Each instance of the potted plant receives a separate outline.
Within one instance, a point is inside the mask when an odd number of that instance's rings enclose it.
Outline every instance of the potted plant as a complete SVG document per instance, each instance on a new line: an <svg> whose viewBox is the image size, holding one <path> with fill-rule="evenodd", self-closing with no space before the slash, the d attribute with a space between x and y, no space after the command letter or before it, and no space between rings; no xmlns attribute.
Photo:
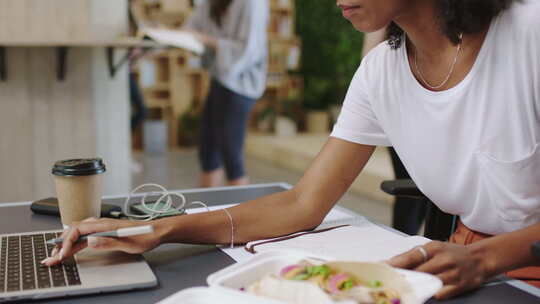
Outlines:
<svg viewBox="0 0 540 304"><path fill-rule="evenodd" d="M301 100L293 98L289 98L284 100L280 102L280 109L276 118L274 129L277 136L293 136L297 134L298 128L298 124L301 120L303 115Z"/></svg>
<svg viewBox="0 0 540 304"><path fill-rule="evenodd" d="M193 106L181 115L179 121L179 144L182 146L192 146L198 144L199 133L200 125L200 112Z"/></svg>
<svg viewBox="0 0 540 304"><path fill-rule="evenodd" d="M272 128L274 124L276 116L276 112L273 106L269 104L264 104L264 106L259 109L260 110L256 112L257 130L262 132L266 132L267 133L272 131Z"/></svg>
<svg viewBox="0 0 540 304"><path fill-rule="evenodd" d="M297 0L297 30L302 40L303 45L302 52L303 63L300 71L305 82L303 107L308 111L306 125L307 129L322 132L328 132L330 120L328 116L329 107L339 105L343 100L350 82L360 62L363 39L363 35L355 30L348 21L343 18L339 9L335 4L335 0Z"/></svg>
<svg viewBox="0 0 540 304"><path fill-rule="evenodd" d="M329 131L329 122L328 109L329 101L334 98L331 94L331 90L329 89L331 80L313 76L306 80L306 88L303 105L306 110L306 131L310 133L325 133Z"/></svg>

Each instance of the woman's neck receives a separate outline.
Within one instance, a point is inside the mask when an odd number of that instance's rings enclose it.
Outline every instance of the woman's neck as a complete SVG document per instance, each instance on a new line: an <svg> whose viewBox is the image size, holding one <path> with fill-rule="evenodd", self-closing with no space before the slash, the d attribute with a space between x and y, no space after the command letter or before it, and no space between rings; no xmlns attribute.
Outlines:
<svg viewBox="0 0 540 304"><path fill-rule="evenodd" d="M451 42L447 36L442 33L440 25L436 20L435 11L432 1L416 1L411 5L409 10L404 12L394 21L406 32L408 40L412 45L419 56L429 61L437 61L449 53L454 53L456 46Z"/></svg>
<svg viewBox="0 0 540 304"><path fill-rule="evenodd" d="M464 35L461 44L461 50L457 52L457 47L441 30L432 1L417 0L412 3L409 10L405 11L394 20L406 33L407 39L408 58L415 77L425 87L435 91L445 90L453 87L463 80L472 68L486 36L488 28L477 33ZM438 88L429 87L428 82L431 86L443 84ZM421 69L423 76L419 74Z"/></svg>

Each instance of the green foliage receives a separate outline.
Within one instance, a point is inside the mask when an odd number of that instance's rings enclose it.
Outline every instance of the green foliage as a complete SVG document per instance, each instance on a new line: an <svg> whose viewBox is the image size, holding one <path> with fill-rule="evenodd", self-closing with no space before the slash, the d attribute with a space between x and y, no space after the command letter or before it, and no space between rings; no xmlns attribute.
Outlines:
<svg viewBox="0 0 540 304"><path fill-rule="evenodd" d="M298 122L302 119L303 115L303 111L302 106L300 100L296 99L284 99L280 104L280 109L279 114L281 115L289 118L296 122Z"/></svg>
<svg viewBox="0 0 540 304"><path fill-rule="evenodd" d="M355 30L348 20L342 17L340 9L336 5L336 0L296 0L297 24L297 30L302 40L302 67L300 72L303 76L305 81L304 106L310 109L323 110L332 104L338 104L342 102L351 79L360 62L363 38L363 34Z"/></svg>
<svg viewBox="0 0 540 304"><path fill-rule="evenodd" d="M195 107L191 107L189 110L181 114L179 121L179 129L178 138L180 145L185 146L189 146L196 145L198 141L201 113L199 113Z"/></svg>

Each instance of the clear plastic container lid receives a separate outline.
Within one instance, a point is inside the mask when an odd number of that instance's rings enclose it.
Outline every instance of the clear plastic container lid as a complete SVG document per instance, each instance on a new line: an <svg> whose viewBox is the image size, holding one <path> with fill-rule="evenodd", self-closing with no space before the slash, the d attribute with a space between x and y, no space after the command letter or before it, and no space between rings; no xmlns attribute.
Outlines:
<svg viewBox="0 0 540 304"><path fill-rule="evenodd" d="M244 294L241 289L269 274L278 274L281 269L289 265L297 263L302 260L311 260L316 263L318 262L333 261L326 257L315 256L299 251L270 251L258 254L249 260L229 266L210 275L207 280L209 286L227 290L239 294ZM432 297L442 286L442 282L435 276L425 273L399 269L394 269L398 272L403 275L410 285L419 303L423 303Z"/></svg>
<svg viewBox="0 0 540 304"><path fill-rule="evenodd" d="M281 304L283 303L247 294L242 294L230 293L220 289L205 287L196 287L183 290L157 303L160 304L206 304L210 303L229 304Z"/></svg>
<svg viewBox="0 0 540 304"><path fill-rule="evenodd" d="M316 263L327 262L333 261L328 257L314 256L304 252L298 251L270 251L258 254L249 260L229 266L212 274L207 278L207 282L210 287L199 287L187 289L179 292L163 300L158 304L175 304L179 303L186 304L218 303L229 304L246 304L250 303L259 304L278 304L283 302L250 294L244 291L245 287L267 275L272 274L277 274L280 270L286 266L297 263L302 260L307 260ZM399 269L394 269L399 273L403 275L410 285L418 301L417 303L423 303L432 297L442 286L442 282L436 277L429 274L418 272Z"/></svg>

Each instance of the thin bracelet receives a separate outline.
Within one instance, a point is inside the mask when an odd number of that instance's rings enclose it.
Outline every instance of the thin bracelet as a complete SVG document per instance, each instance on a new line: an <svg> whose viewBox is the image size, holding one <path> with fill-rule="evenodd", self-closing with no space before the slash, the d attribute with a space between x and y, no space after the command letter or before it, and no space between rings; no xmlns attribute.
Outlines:
<svg viewBox="0 0 540 304"><path fill-rule="evenodd" d="M227 215L230 221L231 229L231 239L230 248L234 248L234 224L232 216L228 210L226 209L222 209Z"/></svg>

